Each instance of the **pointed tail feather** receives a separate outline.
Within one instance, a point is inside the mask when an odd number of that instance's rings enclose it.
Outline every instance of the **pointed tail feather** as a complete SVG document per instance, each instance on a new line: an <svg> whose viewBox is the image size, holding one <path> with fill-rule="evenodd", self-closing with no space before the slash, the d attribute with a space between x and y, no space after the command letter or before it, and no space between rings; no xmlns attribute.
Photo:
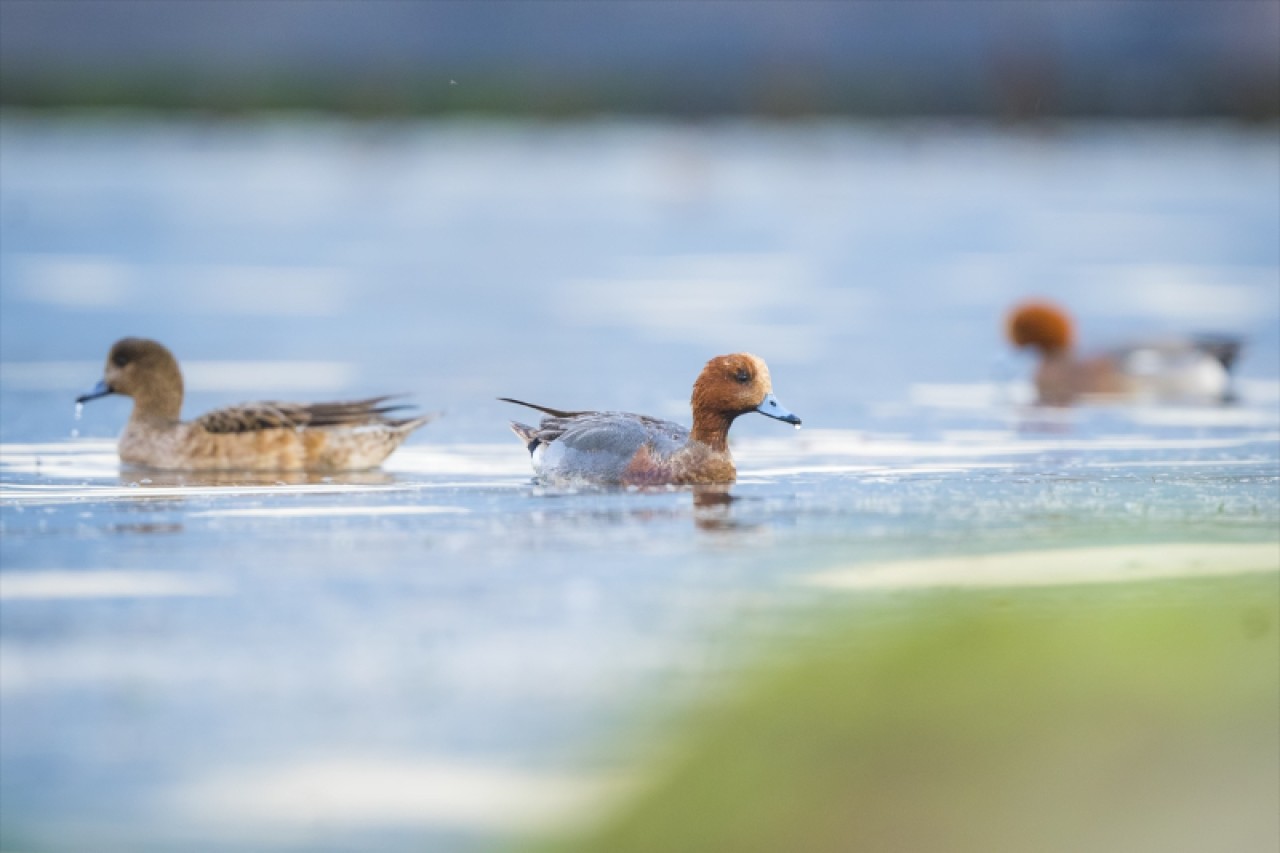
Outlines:
<svg viewBox="0 0 1280 853"><path fill-rule="evenodd" d="M531 455L541 441L537 436L538 429L519 422L511 421L510 426L511 430L524 442Z"/></svg>
<svg viewBox="0 0 1280 853"><path fill-rule="evenodd" d="M439 417L441 413L431 413L410 418L396 419L388 419L388 422L393 428L406 434L406 435L431 422Z"/></svg>
<svg viewBox="0 0 1280 853"><path fill-rule="evenodd" d="M507 402L539 411L552 416L565 418L578 416L589 413L585 411L568 411L555 409L510 398L496 398L500 401Z"/></svg>
<svg viewBox="0 0 1280 853"><path fill-rule="evenodd" d="M1225 370L1231 371L1244 343L1241 339L1227 336L1203 335L1196 338L1195 345L1202 351L1207 353L1219 361Z"/></svg>

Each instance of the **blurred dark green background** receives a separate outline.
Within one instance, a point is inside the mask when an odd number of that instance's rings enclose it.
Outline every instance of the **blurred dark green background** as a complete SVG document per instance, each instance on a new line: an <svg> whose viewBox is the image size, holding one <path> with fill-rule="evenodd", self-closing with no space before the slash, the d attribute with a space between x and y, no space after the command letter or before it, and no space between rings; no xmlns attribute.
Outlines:
<svg viewBox="0 0 1280 853"><path fill-rule="evenodd" d="M0 103L33 107L120 105L224 111L297 107L373 115L472 112L557 116L603 112L693 116L725 114L802 115L1142 116L1147 117L1229 116L1250 119L1275 117L1280 106L1280 6L1274 2L1087 2L630 2L228 2L133 0L3 0L0 4Z"/></svg>

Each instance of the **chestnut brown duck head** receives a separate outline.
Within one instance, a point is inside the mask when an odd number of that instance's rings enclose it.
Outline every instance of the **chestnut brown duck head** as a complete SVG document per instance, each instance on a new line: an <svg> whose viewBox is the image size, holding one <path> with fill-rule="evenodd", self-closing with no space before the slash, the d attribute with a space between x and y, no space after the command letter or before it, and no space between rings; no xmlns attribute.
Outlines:
<svg viewBox="0 0 1280 853"><path fill-rule="evenodd" d="M1072 321L1065 311L1053 304L1041 301L1033 301L1018 305L1009 313L1006 323L1006 332L1011 343L1018 348L1030 348L1048 355L1065 353L1071 350L1074 344L1074 329Z"/></svg>

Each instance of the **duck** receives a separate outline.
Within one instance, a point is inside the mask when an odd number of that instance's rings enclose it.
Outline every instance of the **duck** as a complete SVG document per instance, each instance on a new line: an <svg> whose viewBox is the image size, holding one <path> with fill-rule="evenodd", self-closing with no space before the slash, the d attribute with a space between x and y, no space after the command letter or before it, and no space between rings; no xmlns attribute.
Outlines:
<svg viewBox="0 0 1280 853"><path fill-rule="evenodd" d="M305 403L253 402L210 411L191 421L180 420L185 385L177 359L166 347L154 340L128 336L115 342L107 356L103 377L93 389L77 398L78 405L116 393L133 399L132 415L118 441L118 457L128 465L161 470L214 471L353 471L374 469L414 431L431 420L432 416L396 418L389 415L406 407L388 404L390 395L346 402Z"/></svg>
<svg viewBox="0 0 1280 853"><path fill-rule="evenodd" d="M801 419L783 407L774 395L769 370L763 359L748 353L737 353L710 358L694 383L691 400L692 428L645 415L613 411L567 411L505 397L499 400L533 409L546 415L536 428L514 420L510 428L528 449L537 481L550 485L653 486L727 484L736 481L736 470L728 446L728 432L737 416L754 412L800 427Z"/></svg>
<svg viewBox="0 0 1280 853"><path fill-rule="evenodd" d="M1006 315L1006 336L1017 349L1031 349L1041 358L1034 379L1040 405L1065 406L1084 399L1103 401L1220 403L1233 400L1231 370L1242 346L1241 339L1224 335L1173 337L1141 341L1094 354L1081 355L1076 352L1074 323L1066 310L1051 302L1035 300L1018 304Z"/></svg>

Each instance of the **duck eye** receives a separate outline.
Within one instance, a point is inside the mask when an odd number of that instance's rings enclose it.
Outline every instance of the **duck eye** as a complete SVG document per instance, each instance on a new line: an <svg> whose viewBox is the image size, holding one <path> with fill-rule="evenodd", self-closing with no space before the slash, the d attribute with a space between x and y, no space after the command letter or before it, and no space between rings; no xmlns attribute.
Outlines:
<svg viewBox="0 0 1280 853"><path fill-rule="evenodd" d="M123 368L129 361L129 357L124 353L117 353L112 356L112 362L116 367Z"/></svg>
<svg viewBox="0 0 1280 853"><path fill-rule="evenodd" d="M745 369L738 369L736 376L736 381L744 384L750 381L750 373Z"/></svg>

